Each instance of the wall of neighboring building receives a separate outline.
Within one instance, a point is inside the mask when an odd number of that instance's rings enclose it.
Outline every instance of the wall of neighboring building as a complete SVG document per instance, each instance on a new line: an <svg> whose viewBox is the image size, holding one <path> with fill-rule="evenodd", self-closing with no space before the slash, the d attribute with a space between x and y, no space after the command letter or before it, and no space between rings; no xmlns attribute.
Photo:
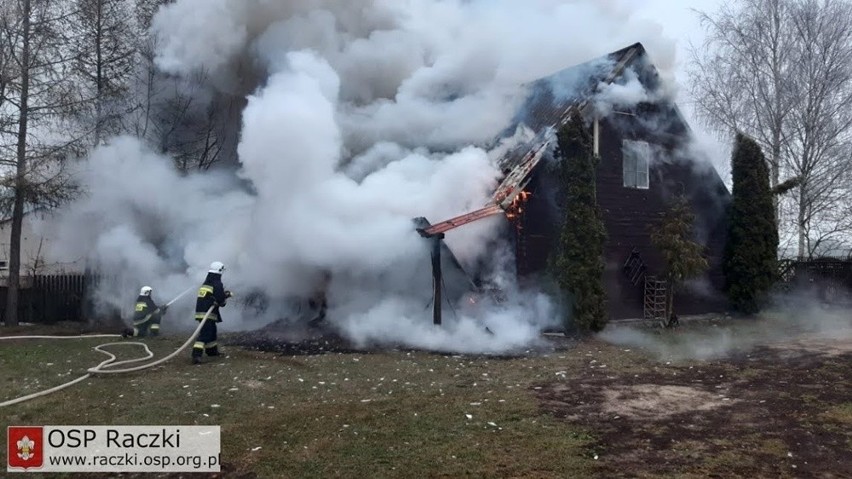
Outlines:
<svg viewBox="0 0 852 479"><path fill-rule="evenodd" d="M25 216L22 226L21 245L21 276L28 276L35 274L76 274L85 272L85 261L80 258L56 258L55 252L59 239L44 231L48 230L42 227L45 222L49 222L53 216L48 212L34 212ZM8 270L11 235L11 221L3 221L0 225L0 282L3 282L8 275Z"/></svg>

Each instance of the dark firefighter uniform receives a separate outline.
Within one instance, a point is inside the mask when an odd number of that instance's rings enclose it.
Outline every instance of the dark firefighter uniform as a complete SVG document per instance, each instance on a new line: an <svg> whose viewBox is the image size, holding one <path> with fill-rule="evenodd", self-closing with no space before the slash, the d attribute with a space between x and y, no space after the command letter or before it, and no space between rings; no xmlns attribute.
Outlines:
<svg viewBox="0 0 852 479"><path fill-rule="evenodd" d="M138 336L145 337L150 332L151 336L157 336L159 333L162 316L165 311L165 306L159 308L149 295L139 295L136 300L133 318L133 336Z"/></svg>
<svg viewBox="0 0 852 479"><path fill-rule="evenodd" d="M211 307L213 307L199 333L193 345L192 356L193 362L198 363L204 351L209 356L219 356L217 341L217 323L222 321L219 308L225 306L227 298L231 295L230 291L226 291L223 286L220 273L210 271L198 292L195 316L196 321L202 321Z"/></svg>
<svg viewBox="0 0 852 479"><path fill-rule="evenodd" d="M310 327L318 327L326 317L328 305L327 298L327 293L331 279L331 273L325 272L322 277L321 282L313 296L308 301L308 305L311 313L315 313L309 323Z"/></svg>

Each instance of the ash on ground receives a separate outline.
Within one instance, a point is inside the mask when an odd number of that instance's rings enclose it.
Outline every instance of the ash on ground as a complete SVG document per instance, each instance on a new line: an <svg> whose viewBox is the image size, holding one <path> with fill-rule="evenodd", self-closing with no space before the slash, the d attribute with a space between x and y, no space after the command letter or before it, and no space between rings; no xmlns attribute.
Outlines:
<svg viewBox="0 0 852 479"><path fill-rule="evenodd" d="M370 351L355 346L336 332L326 322L297 324L282 319L271 323L258 330L228 335L224 342L228 345L240 346L248 349L269 352L274 352L286 355L316 355L330 353L361 353Z"/></svg>
<svg viewBox="0 0 852 479"><path fill-rule="evenodd" d="M367 353L397 351L414 351L420 349L400 344L380 344L356 345L341 335L326 321L319 322L295 323L282 318L254 331L226 334L223 338L224 345L237 346L252 350L277 353L290 356L353 353ZM561 334L543 334L540 342L526 348L498 353L462 354L450 351L425 351L444 356L486 357L492 359L510 359L529 356L538 356L573 348L577 343L577 338L565 336Z"/></svg>

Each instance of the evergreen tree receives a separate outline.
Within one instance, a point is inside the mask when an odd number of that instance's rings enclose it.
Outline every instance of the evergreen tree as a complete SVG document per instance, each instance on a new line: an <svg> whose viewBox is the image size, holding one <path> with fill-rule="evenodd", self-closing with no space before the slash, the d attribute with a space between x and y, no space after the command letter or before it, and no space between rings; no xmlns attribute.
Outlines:
<svg viewBox="0 0 852 479"><path fill-rule="evenodd" d="M591 137L580 114L576 111L567 123L558 133L558 171L562 190L565 196L564 211L564 220L555 256L551 264L552 271L559 286L571 299L572 315L565 318L566 328L572 323L581 332L600 331L606 326L605 293L602 282L604 266L602 258L606 235L600 211L597 205L595 184L597 159L592 152Z"/></svg>
<svg viewBox="0 0 852 479"><path fill-rule="evenodd" d="M707 260L702 255L703 246L693 241L693 231L694 215L685 196L677 196L659 226L650 234L654 246L660 251L666 266L665 278L667 282L666 295L666 316L668 325L673 313L674 307L673 300L676 291L685 280L699 275L708 268Z"/></svg>
<svg viewBox="0 0 852 479"><path fill-rule="evenodd" d="M729 232L724 254L724 269L727 293L732 306L737 311L753 315L759 310L777 276L777 255L779 239L773 204L773 191L770 187L769 173L764 155L755 141L739 133L736 138L732 159L733 190L729 218Z"/></svg>

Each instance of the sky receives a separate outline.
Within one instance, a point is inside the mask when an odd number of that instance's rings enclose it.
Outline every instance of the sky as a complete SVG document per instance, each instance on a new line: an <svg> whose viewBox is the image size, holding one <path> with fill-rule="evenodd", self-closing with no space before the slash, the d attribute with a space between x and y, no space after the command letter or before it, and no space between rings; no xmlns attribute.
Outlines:
<svg viewBox="0 0 852 479"><path fill-rule="evenodd" d="M722 0L617 0L622 4L629 5L635 16L658 24L662 30L662 35L673 40L676 45L676 63L674 69L675 79L679 88L678 105L701 143L704 147L725 181L729 183L729 148L713 135L696 120L688 91L689 78L686 71L689 56L688 53L690 42L695 45L700 45L705 37L695 10L712 13L719 9L726 2ZM648 54L654 59L655 52L649 50Z"/></svg>

